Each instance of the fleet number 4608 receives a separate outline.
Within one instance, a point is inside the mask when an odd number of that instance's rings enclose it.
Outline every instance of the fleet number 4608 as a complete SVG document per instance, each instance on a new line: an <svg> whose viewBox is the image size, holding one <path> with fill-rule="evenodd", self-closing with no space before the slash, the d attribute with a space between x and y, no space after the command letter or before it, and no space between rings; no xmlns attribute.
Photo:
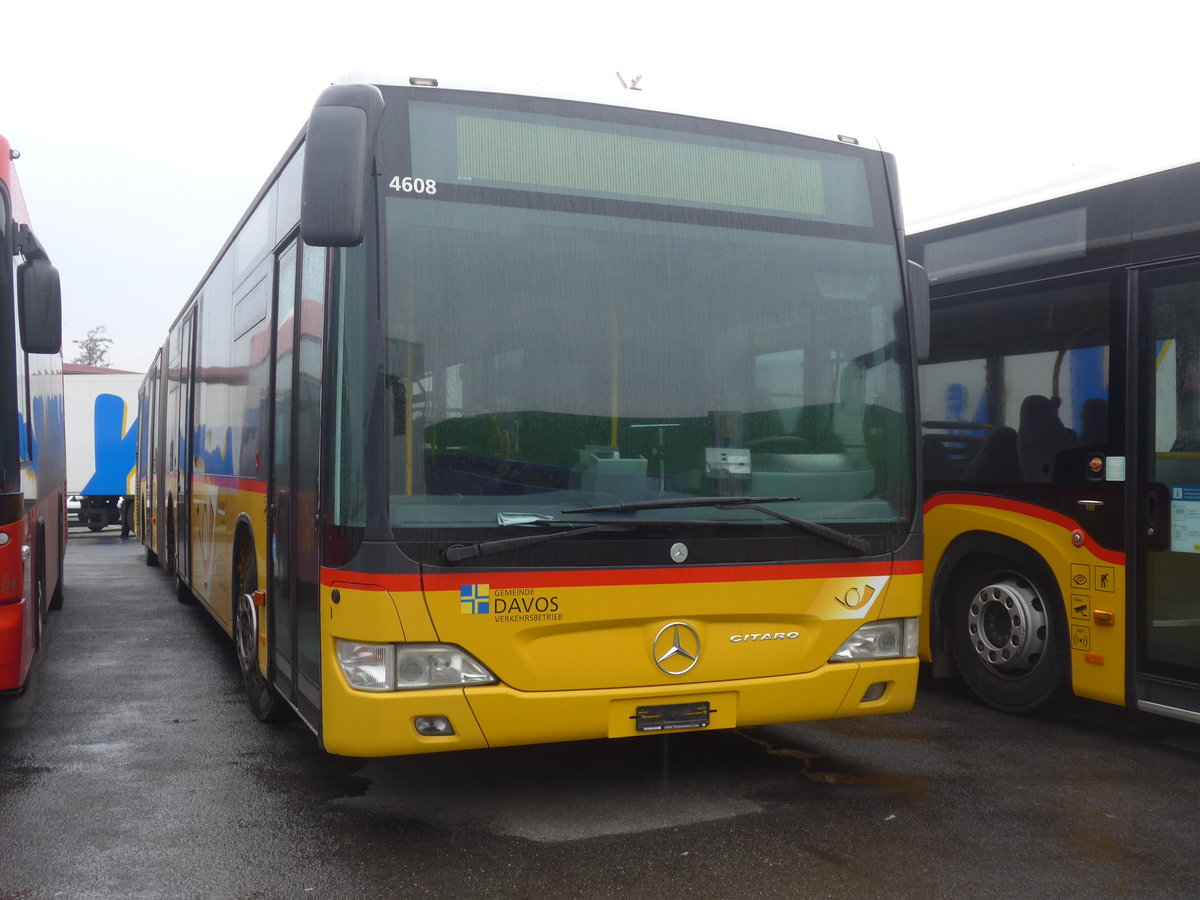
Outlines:
<svg viewBox="0 0 1200 900"><path fill-rule="evenodd" d="M394 176L389 183L388 188L398 192L429 195L436 195L438 186L436 180L408 176L404 177Z"/></svg>

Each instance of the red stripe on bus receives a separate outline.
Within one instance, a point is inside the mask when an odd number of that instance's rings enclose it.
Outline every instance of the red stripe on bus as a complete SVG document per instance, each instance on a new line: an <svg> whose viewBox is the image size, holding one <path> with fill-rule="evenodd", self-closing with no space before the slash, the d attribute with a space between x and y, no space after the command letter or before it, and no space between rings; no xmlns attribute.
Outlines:
<svg viewBox="0 0 1200 900"><path fill-rule="evenodd" d="M923 562L918 559L894 562L796 564L710 567L681 569L654 569L499 571L465 570L460 573L438 573L424 576L424 588L430 590L457 590L461 584L485 581L494 588L550 586L558 587L651 585L656 584L689 584L802 580L923 574ZM390 590L422 590L422 575L374 574L323 568L321 578L323 584L358 584Z"/></svg>
<svg viewBox="0 0 1200 900"><path fill-rule="evenodd" d="M219 475L213 475L196 473L192 476L195 481L227 490L238 490L253 493L266 494L267 484L265 480L237 476Z"/></svg>
<svg viewBox="0 0 1200 900"><path fill-rule="evenodd" d="M1080 523L1061 513L1036 504L990 495L963 493L940 493L929 498L924 505L925 514L938 507L953 505L957 506L980 507L1033 518L1070 532L1078 530L1084 535L1083 548L1096 557L1114 565L1126 566L1126 556L1124 552L1106 548L1097 543Z"/></svg>

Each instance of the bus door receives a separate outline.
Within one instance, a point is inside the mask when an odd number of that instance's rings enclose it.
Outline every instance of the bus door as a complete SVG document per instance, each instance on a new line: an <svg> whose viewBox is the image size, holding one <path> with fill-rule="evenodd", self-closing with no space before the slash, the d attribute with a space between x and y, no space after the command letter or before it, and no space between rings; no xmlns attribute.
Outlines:
<svg viewBox="0 0 1200 900"><path fill-rule="evenodd" d="M1139 572L1138 587L1139 628L1136 644L1137 698L1141 707L1200 722L1200 594L1195 587L1200 583L1200 262L1142 271L1137 278L1141 337L1139 349L1142 408L1138 429L1140 457L1138 547Z"/></svg>
<svg viewBox="0 0 1200 900"><path fill-rule="evenodd" d="M146 481L141 538L154 555L147 558L153 563L161 551L161 525L159 517L162 506L161 436L159 403L160 399L161 351L155 357L146 386L147 422L142 425L143 440L139 445L139 465L145 473Z"/></svg>
<svg viewBox="0 0 1200 900"><path fill-rule="evenodd" d="M304 247L302 258L295 240L277 255L274 312L274 362L271 395L271 471L269 493L269 537L271 578L269 599L272 670L276 688L314 725L320 720L319 574L317 538L317 492L320 439L320 401L325 251Z"/></svg>
<svg viewBox="0 0 1200 900"><path fill-rule="evenodd" d="M159 356L156 355L155 360L138 394L138 429L136 467L137 471L136 482L138 513L136 524L138 538L145 544L148 549L154 546L150 529L152 515L150 498L152 494L151 460L153 455L149 450L151 437L154 433L153 421L154 373L158 366Z"/></svg>
<svg viewBox="0 0 1200 900"><path fill-rule="evenodd" d="M179 325L177 345L173 340L171 378L176 382L172 415L175 433L172 445L174 456L171 466L175 471L175 511L173 525L175 571L189 586L192 582L190 543L193 460L193 388L192 369L194 357L195 305Z"/></svg>

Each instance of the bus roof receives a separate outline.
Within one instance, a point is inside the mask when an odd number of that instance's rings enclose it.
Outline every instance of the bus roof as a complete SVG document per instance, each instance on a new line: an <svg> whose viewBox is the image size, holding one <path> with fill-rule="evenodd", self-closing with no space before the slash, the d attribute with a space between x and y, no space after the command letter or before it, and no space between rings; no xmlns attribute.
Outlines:
<svg viewBox="0 0 1200 900"><path fill-rule="evenodd" d="M7 184L12 202L14 220L19 224L30 225L28 212L16 171L15 160L20 154L13 151L9 142L4 136L0 134L0 180Z"/></svg>
<svg viewBox="0 0 1200 900"><path fill-rule="evenodd" d="M393 72L384 77L377 73L353 73L339 79L336 83L370 83L382 87L418 87L430 90L457 90L582 102L715 120L803 135L834 142L849 143L879 151L883 148L873 134L853 131L839 132L824 128L812 129L799 126L790 110L783 113L758 106L745 96L739 97L736 103L709 98L698 101L695 96L669 90L644 91L638 88L624 89L619 85L633 80L614 71L612 90L558 87L540 82L512 83L491 80L486 85L471 81L407 75L396 77Z"/></svg>
<svg viewBox="0 0 1200 900"><path fill-rule="evenodd" d="M1085 177L1059 180L975 206L966 208L914 223L908 231L909 236L1033 205L1039 203L1085 193L1092 190L1134 180L1141 177L1183 168L1200 161L1193 153L1176 161L1139 166L1128 166L1096 171Z"/></svg>

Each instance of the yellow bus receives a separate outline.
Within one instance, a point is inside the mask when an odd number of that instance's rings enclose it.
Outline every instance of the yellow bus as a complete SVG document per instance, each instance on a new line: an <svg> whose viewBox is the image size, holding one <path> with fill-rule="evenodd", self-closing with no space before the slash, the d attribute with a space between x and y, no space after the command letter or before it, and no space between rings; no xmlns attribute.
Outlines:
<svg viewBox="0 0 1200 900"><path fill-rule="evenodd" d="M1200 243L1200 165L1189 165L1098 186L910 236L911 258L925 263L931 283L931 352L920 373L923 426L928 627L922 637L922 655L940 669L957 668L981 699L1006 711L1030 710L1077 696L1200 722L1200 431Z"/></svg>
<svg viewBox="0 0 1200 900"><path fill-rule="evenodd" d="M848 136L825 138L626 106L459 90L419 78L406 85L335 84L320 96L307 123L179 313L141 391L137 529L148 559L175 573L180 599L197 599L234 639L252 711L265 721L295 711L332 754L378 756L669 732L909 710L915 696L921 576L914 340L927 333L927 283L906 261L893 158Z"/></svg>

